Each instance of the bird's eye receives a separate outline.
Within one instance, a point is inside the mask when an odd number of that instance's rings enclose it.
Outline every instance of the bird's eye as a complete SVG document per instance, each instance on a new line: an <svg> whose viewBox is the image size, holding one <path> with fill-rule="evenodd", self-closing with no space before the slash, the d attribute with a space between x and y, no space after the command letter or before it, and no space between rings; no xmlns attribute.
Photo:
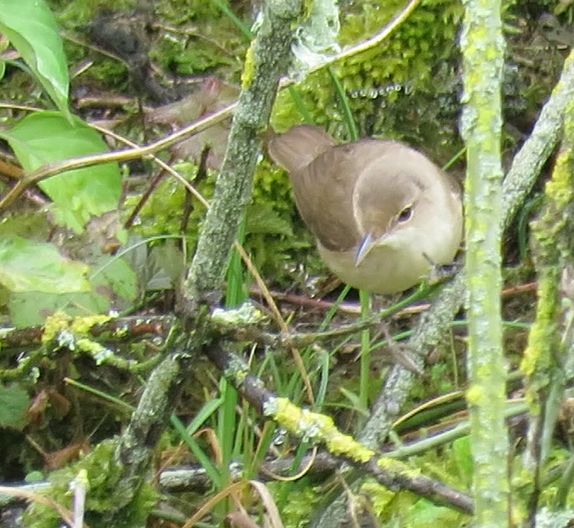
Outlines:
<svg viewBox="0 0 574 528"><path fill-rule="evenodd" d="M397 222L400 223L404 223L411 219L413 213L413 209L411 205L407 205L409 206L404 207L398 215L397 218Z"/></svg>

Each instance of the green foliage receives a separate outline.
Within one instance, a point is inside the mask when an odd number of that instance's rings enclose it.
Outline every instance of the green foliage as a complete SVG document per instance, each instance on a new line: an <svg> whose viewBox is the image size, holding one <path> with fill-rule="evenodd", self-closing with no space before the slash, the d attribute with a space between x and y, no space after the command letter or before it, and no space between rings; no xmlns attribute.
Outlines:
<svg viewBox="0 0 574 528"><path fill-rule="evenodd" d="M212 2L204 0L186 0L186 9L182 9L181 3L162 2L157 5L156 14L165 20L169 20L176 27L183 26L184 30L180 34L174 33L168 38L161 39L151 51L152 58L165 68L169 68L179 75L196 75L210 72L217 68L221 76L221 67L231 67L231 73L227 75L238 77L241 71L242 62L240 58L244 56L247 47L247 43L229 18L222 15L221 10ZM200 24L201 30L196 32L187 30L188 24Z"/></svg>
<svg viewBox="0 0 574 528"><path fill-rule="evenodd" d="M16 429L23 429L27 424L24 415L28 408L30 401L26 391L17 385L7 386L0 382L0 429L9 427Z"/></svg>
<svg viewBox="0 0 574 528"><path fill-rule="evenodd" d="M287 499L284 504L278 504L282 514L282 520L286 527L293 528L302 528L309 525L313 517L315 511L322 498L321 491L313 487L307 482L301 482L297 489L291 489ZM273 490L281 487L283 484L275 483L269 483L269 488Z"/></svg>
<svg viewBox="0 0 574 528"><path fill-rule="evenodd" d="M451 138L457 135L452 123L440 121L439 106L428 106L431 98L436 99L437 91L444 83L436 80L436 72L450 62L453 66L444 80L446 82L454 78L457 52L456 45L456 34L462 14L462 4L457 0L428 0L422 4L404 24L382 44L344 61L333 68L345 90L361 136L378 135L402 138L415 145L424 143L428 151L441 145L442 134ZM321 71L307 78L300 88L302 98L319 125L325 126L338 137L347 139L341 108L331 102L335 100L334 86L325 71ZM343 45L351 45L380 30L405 3L400 1L390 0L383 4L367 0L357 4L345 15L341 25L341 41ZM282 94L276 106L274 123L281 131L301 122L293 103L286 94Z"/></svg>
<svg viewBox="0 0 574 528"><path fill-rule="evenodd" d="M124 477L121 464L114 458L116 442L111 439L98 444L93 451L78 462L66 468L51 473L49 478L51 486L49 494L52 499L72 511L72 498L70 487L80 473L87 472L88 487L85 522L94 528L107 528L113 515L123 508L123 523L114 522L114 527L123 528L130 528L144 525L149 514L159 497L151 485L144 483L137 493L135 499L126 507L127 500L119 492L122 488L118 484ZM33 501L24 514L24 524L29 528L56 528L61 525L61 519L54 509Z"/></svg>
<svg viewBox="0 0 574 528"><path fill-rule="evenodd" d="M43 243L48 225L44 215L15 216L6 220L0 229L5 235L0 246L0 306L8 306L13 324L24 326L39 324L50 314L73 305L72 314L87 309L97 313L112 308L131 306L138 293L133 273L124 261L101 255L97 249L87 251L90 263L101 267L100 271L88 277L89 267L84 263L63 258L55 245ZM60 109L60 112L39 112L29 115L10 128L2 128L0 136L8 142L25 171L29 173L45 165L77 157L107 152L108 148L98 133L70 113L67 106L68 82L67 66L58 29L44 1L15 2L8 0L0 14L0 28L20 52L24 61ZM116 163L65 172L39 182L39 186L53 201L52 208L56 221L77 233L82 233L89 220L117 209L122 191L121 176ZM119 239L125 238L122 233L116 231L115 236ZM17 237L16 233L29 238Z"/></svg>
<svg viewBox="0 0 574 528"><path fill-rule="evenodd" d="M361 491L368 493L369 499L373 507L373 513L384 525L399 528L419 527L436 525L446 528L456 528L466 525L470 519L468 516L449 508L438 506L425 499L420 498L412 494L403 492L397 494L370 479L363 484ZM454 488L463 491L469 489L472 477L472 461L470 451L470 437L462 437L449 446L439 451L433 450L410 460L410 465L426 475L441 481Z"/></svg>
<svg viewBox="0 0 574 528"><path fill-rule="evenodd" d="M52 244L41 244L18 237L6 237L0 241L0 283L5 288L14 293L32 291L51 293L84 292L89 290L89 284L86 279L88 269L86 265L63 258Z"/></svg>
<svg viewBox="0 0 574 528"><path fill-rule="evenodd" d="M69 315L85 315L87 309L90 313L107 313L111 310L125 310L133 305L139 293L138 285L135 274L125 260L113 257L102 255L95 261L89 279L87 292L66 292L63 287L58 291L48 292L35 290L31 287L27 291L13 292L9 297L9 306L12 323L16 326L21 327L32 326L42 324L49 315L62 311ZM34 254L34 262L39 257ZM80 265L76 262L68 265Z"/></svg>
<svg viewBox="0 0 574 528"><path fill-rule="evenodd" d="M25 170L30 172L46 164L78 156L102 153L108 150L101 137L81 120L74 117L72 123L57 112L37 112L25 118L9 130L0 132L0 136L7 140ZM113 163L87 168L67 171L42 181L39 185L52 199L56 207L55 213L57 221L79 233L92 216L99 216L118 207L121 191L121 177L118 165Z"/></svg>
<svg viewBox="0 0 574 528"><path fill-rule="evenodd" d="M20 53L27 65L60 110L69 119L68 96L69 80L67 66L62 43L55 20L46 3L42 0L3 0L0 12L0 30L7 36L11 43Z"/></svg>
<svg viewBox="0 0 574 528"><path fill-rule="evenodd" d="M176 74L182 76L187 76L205 74L223 66L238 68L239 62L236 56L231 54L223 53L221 49L211 42L203 43L200 47L193 42L190 44L188 39L177 39L163 40L160 44L160 48L156 50L152 53L154 59L164 67L168 67ZM230 34L231 40L234 34Z"/></svg>

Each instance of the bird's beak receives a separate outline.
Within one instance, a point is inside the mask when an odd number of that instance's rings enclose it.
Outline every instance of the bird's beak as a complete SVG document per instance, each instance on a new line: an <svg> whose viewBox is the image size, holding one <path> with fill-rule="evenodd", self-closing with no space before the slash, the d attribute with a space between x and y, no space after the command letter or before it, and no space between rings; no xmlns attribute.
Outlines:
<svg viewBox="0 0 574 528"><path fill-rule="evenodd" d="M368 232L363 239L356 253L355 258L355 267L358 267L362 263L376 243L377 239Z"/></svg>

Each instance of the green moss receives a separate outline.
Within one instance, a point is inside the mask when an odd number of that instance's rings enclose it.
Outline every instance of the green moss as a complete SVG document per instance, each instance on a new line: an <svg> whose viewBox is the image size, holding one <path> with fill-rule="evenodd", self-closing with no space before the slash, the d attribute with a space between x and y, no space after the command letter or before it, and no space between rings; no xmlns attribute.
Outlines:
<svg viewBox="0 0 574 528"><path fill-rule="evenodd" d="M66 468L53 472L49 478L51 487L47 494L51 499L70 511L73 510L73 493L71 489L72 484L81 475L87 480L88 490L85 511L85 521L93 528L105 528L109 526L109 519L121 508L124 522L120 523L115 522L114 526L120 528L144 525L149 514L159 497L153 488L147 484L143 485L132 502L128 504L126 498L118 495L119 484L123 477L123 468L114 458L116 443L110 439L97 445L93 451L78 462ZM61 518L53 508L33 501L24 513L24 524L29 528L56 528L61 525Z"/></svg>
<svg viewBox="0 0 574 528"><path fill-rule="evenodd" d="M415 145L425 144L427 150L435 150L448 138L453 150L447 154L453 155L460 143L455 125L441 118L441 105L436 101L441 91L456 78L456 66L458 51L455 44L458 25L462 15L462 5L456 0L425 1L386 42L333 66L346 92L361 136L381 135L402 138ZM348 139L340 107L332 104L336 99L335 91L329 76L322 70L308 77L299 87L303 101L318 123L341 139ZM400 1L388 0L382 3L366 0L342 15L340 41L345 46L352 45L379 31L405 4ZM279 97L273 120L274 125L281 131L301 122L301 117L286 93ZM451 61L452 68L444 67ZM439 69L442 78L436 78Z"/></svg>
<svg viewBox="0 0 574 528"><path fill-rule="evenodd" d="M321 501L324 497L321 489L317 487L306 486L299 489L290 489L288 499L283 504L279 506L281 513L281 519L285 527L304 527L309 526L309 520L313 518ZM270 489L274 497L278 497L281 493L280 488L284 485L276 482L270 482L266 484Z"/></svg>

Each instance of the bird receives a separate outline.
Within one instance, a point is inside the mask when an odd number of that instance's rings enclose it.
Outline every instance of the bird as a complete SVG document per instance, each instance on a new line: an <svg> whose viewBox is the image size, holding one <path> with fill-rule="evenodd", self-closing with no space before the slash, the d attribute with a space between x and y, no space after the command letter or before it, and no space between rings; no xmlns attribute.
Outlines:
<svg viewBox="0 0 574 528"><path fill-rule="evenodd" d="M267 142L267 151L273 161L288 172L299 214L315 238L320 256L329 269L346 284L376 294L391 294L405 291L423 281L434 266L451 264L458 250L463 234L463 211L461 190L456 180L441 169L419 151L399 141L368 138L340 145L327 133L317 126L299 125L280 135L272 132Z"/></svg>

